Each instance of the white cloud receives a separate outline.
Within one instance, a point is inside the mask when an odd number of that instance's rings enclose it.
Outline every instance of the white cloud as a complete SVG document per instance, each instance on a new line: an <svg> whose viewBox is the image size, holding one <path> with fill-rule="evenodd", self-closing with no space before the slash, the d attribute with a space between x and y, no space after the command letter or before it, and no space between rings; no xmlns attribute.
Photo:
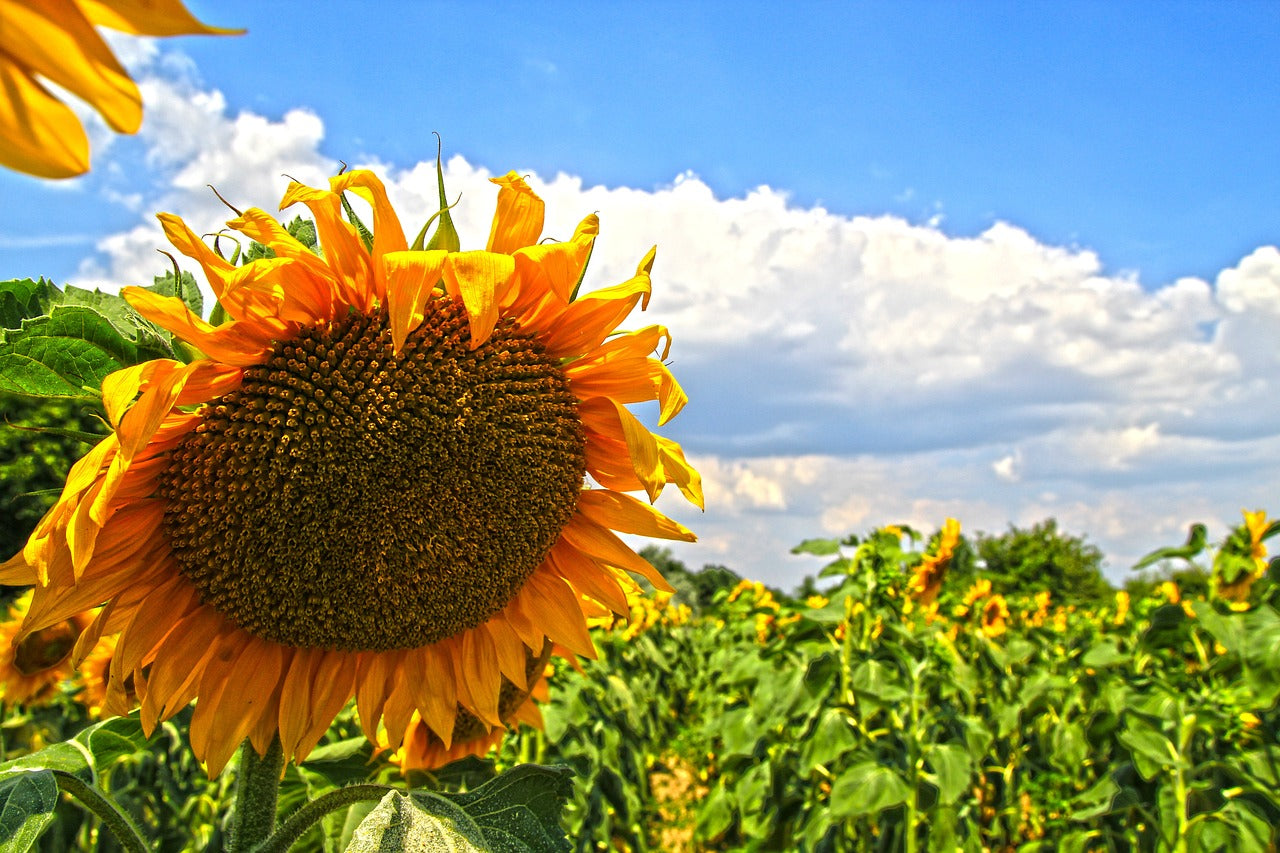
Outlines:
<svg viewBox="0 0 1280 853"><path fill-rule="evenodd" d="M1190 277L1150 290L1133 274L1109 274L1093 251L1046 245L1015 224L998 222L977 236L958 237L892 216L846 216L791 205L785 192L762 186L740 198L719 199L692 173L654 189L589 186L573 175L527 176L547 202L547 234L567 238L582 215L597 211L603 223L588 283L606 285L628 277L651 244L659 244L652 308L633 323L665 323L674 333L673 368L691 394L692 404L670 427L703 469L708 512L682 508L674 495L658 504L702 533L701 543L675 549L692 563L717 562L786 586L814 566L785 552L806 536L850 533L898 521L932 531L950 514L970 530L997 531L1054 514L1068 531L1086 532L1107 550L1115 575L1144 552L1180 540L1188 523L1235 524L1240 506L1265 506L1280 475L1280 347L1280 250L1262 246L1210 282ZM201 85L192 69L167 53L143 54L141 79L149 111L142 135L157 181L143 189L139 210L166 209L186 217L198 232L215 231L230 214L204 186L212 182L233 205L272 208L288 182L282 172L316 185L337 168L322 150L324 121L302 108L276 118L229 111L222 95ZM166 269L158 227L147 220L102 241L78 283L130 283ZM492 214L491 171L454 154L446 164L446 182L464 247L483 246ZM410 238L438 205L433 150L423 150L423 162L405 170L379 167Z"/></svg>

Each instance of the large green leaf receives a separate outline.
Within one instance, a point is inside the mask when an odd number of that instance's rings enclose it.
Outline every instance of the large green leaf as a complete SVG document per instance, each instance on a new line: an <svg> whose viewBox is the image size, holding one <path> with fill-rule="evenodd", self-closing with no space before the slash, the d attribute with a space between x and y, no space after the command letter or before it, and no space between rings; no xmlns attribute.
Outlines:
<svg viewBox="0 0 1280 853"><path fill-rule="evenodd" d="M59 788L51 770L14 772L0 777L0 853L23 853L33 848L42 833L54 819L53 811L59 799Z"/></svg>
<svg viewBox="0 0 1280 853"><path fill-rule="evenodd" d="M96 399L104 377L115 370L155 358L174 357L171 337L137 315L120 296L68 286L61 290L49 282L26 279L0 282L0 319L5 327L0 333L0 391L26 395Z"/></svg>
<svg viewBox="0 0 1280 853"><path fill-rule="evenodd" d="M54 771L73 775L92 786L97 786L101 776L119 761L143 750L148 742L136 715L111 719L86 728L68 741L57 743L31 754L0 764L0 853L28 850L53 819L53 811L58 801L58 785Z"/></svg>
<svg viewBox="0 0 1280 853"><path fill-rule="evenodd" d="M946 743L944 744L931 744L924 749L924 757L932 771L930 781L938 787L941 802L948 805L954 802L970 787L972 763L968 750L957 744Z"/></svg>
<svg viewBox="0 0 1280 853"><path fill-rule="evenodd" d="M396 851L455 851L459 853L487 853L490 849L482 833L464 811L438 796L430 794L407 795L396 791L390 791L357 827L346 849L347 853L392 853Z"/></svg>
<svg viewBox="0 0 1280 853"><path fill-rule="evenodd" d="M534 853L550 853L571 849L560 823L560 817L565 804L572 795L572 771L565 767L554 767L526 764L517 766L468 793L441 795L463 810L481 831L491 850L515 853L526 851Z"/></svg>
<svg viewBox="0 0 1280 853"><path fill-rule="evenodd" d="M872 762L863 762L848 769L838 777L832 787L830 798L830 810L832 815L842 818L876 814L880 811L904 804L914 794L911 788L894 769Z"/></svg>

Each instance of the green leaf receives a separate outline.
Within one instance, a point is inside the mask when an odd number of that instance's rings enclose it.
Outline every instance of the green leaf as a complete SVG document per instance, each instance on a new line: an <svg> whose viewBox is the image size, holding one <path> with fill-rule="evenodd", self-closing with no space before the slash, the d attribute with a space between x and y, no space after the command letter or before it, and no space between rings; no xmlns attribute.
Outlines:
<svg viewBox="0 0 1280 853"><path fill-rule="evenodd" d="M819 556L828 556L838 552L841 544L839 539L823 538L810 538L803 541L791 549L791 554L809 554Z"/></svg>
<svg viewBox="0 0 1280 853"><path fill-rule="evenodd" d="M696 831L699 838L708 841L716 841L723 837L733 824L735 813L735 809L730 795L724 787L724 780L722 779L699 810Z"/></svg>
<svg viewBox="0 0 1280 853"><path fill-rule="evenodd" d="M970 786L971 769L972 764L968 751L959 744L930 744L924 751L924 756L933 773L932 782L938 787L940 800L945 804L953 804Z"/></svg>
<svg viewBox="0 0 1280 853"><path fill-rule="evenodd" d="M843 710L832 708L828 708L822 712L818 722L811 735L806 739L802 752L803 765L809 773L819 766L827 767L833 764L846 753L854 749L857 743L851 722Z"/></svg>
<svg viewBox="0 0 1280 853"><path fill-rule="evenodd" d="M1157 730L1147 724L1131 719L1125 731L1120 734L1118 739L1129 751L1135 767L1144 780L1152 781L1168 767L1172 767L1175 762L1172 742Z"/></svg>
<svg viewBox="0 0 1280 853"><path fill-rule="evenodd" d="M59 799L59 789L53 773L48 770L26 772L15 772L0 778L0 853L24 853L34 847L40 836L54 819L54 811Z"/></svg>
<svg viewBox="0 0 1280 853"><path fill-rule="evenodd" d="M832 815L839 818L869 815L904 804L913 793L910 787L894 769L872 762L864 762L850 768L838 777L833 786L830 796L830 810Z"/></svg>
<svg viewBox="0 0 1280 853"><path fill-rule="evenodd" d="M203 317L203 295L194 277L190 272L183 271L179 279L175 279L173 272L168 272L163 276L155 276L153 284L145 289L163 296L180 298L195 317Z"/></svg>
<svg viewBox="0 0 1280 853"><path fill-rule="evenodd" d="M366 780L379 769L371 763L372 747L365 737L357 737L323 745L312 751L306 760L297 768L314 796L322 787L339 787Z"/></svg>
<svg viewBox="0 0 1280 853"><path fill-rule="evenodd" d="M1128 660L1128 655L1120 651L1114 639L1110 638L1105 638L1090 649L1081 659L1081 666L1097 669L1108 667L1120 664Z"/></svg>
<svg viewBox="0 0 1280 853"><path fill-rule="evenodd" d="M0 779L13 772L39 770L58 770L74 775L90 784L96 784L101 775L122 759L140 752L147 747L149 741L143 734L136 712L128 717L113 718L87 727L68 741L53 744L38 751L0 764Z"/></svg>
<svg viewBox="0 0 1280 853"><path fill-rule="evenodd" d="M43 280L35 282L28 279L0 282L0 312L7 328L0 330L0 391L33 396L54 396L96 400L104 377L115 370L155 358L168 358L174 355L170 337L137 315L120 296L68 286L64 291Z"/></svg>
<svg viewBox="0 0 1280 853"><path fill-rule="evenodd" d="M319 246L318 237L314 222L299 215L297 216L285 226L287 232L306 248L317 255L321 254Z"/></svg>
<svg viewBox="0 0 1280 853"><path fill-rule="evenodd" d="M434 794L422 793L408 795L391 790L357 827L346 849L347 853L392 853L396 851L418 851L441 850L462 853L487 853L490 849L480 831L463 810Z"/></svg>
<svg viewBox="0 0 1280 853"><path fill-rule="evenodd" d="M554 853L571 849L560 823L561 812L573 792L572 771L568 768L527 764L514 767L470 792L459 794L440 794L464 811L481 831L491 850L504 852Z"/></svg>

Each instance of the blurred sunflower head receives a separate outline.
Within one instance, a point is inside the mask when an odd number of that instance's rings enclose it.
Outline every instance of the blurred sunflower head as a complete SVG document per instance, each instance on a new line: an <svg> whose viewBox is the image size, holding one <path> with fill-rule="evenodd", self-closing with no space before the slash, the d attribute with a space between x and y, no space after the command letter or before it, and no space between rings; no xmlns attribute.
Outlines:
<svg viewBox="0 0 1280 853"><path fill-rule="evenodd" d="M0 165L44 178L63 178L81 174L89 169L89 146L84 130L76 114L42 84L40 78L58 85L92 106L115 132L131 134L138 130L143 115L139 90L95 28L101 26L134 35L163 36L190 34L228 34L242 31L208 27L192 16L178 0L0 0Z"/></svg>
<svg viewBox="0 0 1280 853"><path fill-rule="evenodd" d="M72 654L78 638L90 621L90 614L75 613L33 632L24 632L23 627L32 599L32 592L26 592L10 606L7 619L0 626L0 699L11 705L35 706L45 704L54 698L61 682L75 675Z"/></svg>
<svg viewBox="0 0 1280 853"><path fill-rule="evenodd" d="M960 524L957 519L947 518L933 553L925 555L908 582L908 592L915 602L926 606L936 602L959 539Z"/></svg>
<svg viewBox="0 0 1280 853"><path fill-rule="evenodd" d="M988 599L982 608L980 625L983 635L989 638L995 638L1006 632L1009 618L1009 612L1006 601L1003 595L995 594Z"/></svg>
<svg viewBox="0 0 1280 853"><path fill-rule="evenodd" d="M371 740L384 725L390 743L401 743L415 713L448 750L461 709L490 727L500 726L504 680L527 690L526 657L549 640L583 656L595 654L583 614L587 603L627 614L631 571L670 591L662 577L618 537L617 532L691 541L691 532L626 492L643 491L652 502L669 482L701 507L701 481L676 443L650 432L625 406L656 400L662 424L679 412L687 399L663 362L670 336L661 325L620 333L617 325L649 297L652 249L622 284L578 294L599 223L589 215L566 242L540 242L544 204L517 174L498 178L498 204L486 250L408 249L399 220L375 174L355 170L335 177L326 189L290 184L281 206L303 203L313 215L322 255L307 249L261 209L250 209L227 223L273 254L236 267L204 243L177 216L159 216L170 241L202 267L229 320L216 326L191 313L181 301L132 287L122 291L135 309L206 355L187 364L161 359L118 371L103 381L104 407L115 431L73 466L63 493L20 554L0 569L0 583L39 582L24 632L35 632L89 606L108 604L76 650L85 655L101 634L120 633L108 688L119 692L133 674L147 731L199 696L190 731L195 754L216 774L245 737L263 754L278 732L287 756L305 757L350 697ZM370 204L373 234L343 217L346 192Z"/></svg>
<svg viewBox="0 0 1280 853"><path fill-rule="evenodd" d="M1243 511L1244 523L1236 528L1228 538L1215 558L1214 575L1214 589L1217 597L1226 601L1233 610L1247 610L1252 589L1256 581L1264 576L1268 565L1268 552L1265 540L1275 532L1276 523L1268 520L1265 510L1247 511Z"/></svg>

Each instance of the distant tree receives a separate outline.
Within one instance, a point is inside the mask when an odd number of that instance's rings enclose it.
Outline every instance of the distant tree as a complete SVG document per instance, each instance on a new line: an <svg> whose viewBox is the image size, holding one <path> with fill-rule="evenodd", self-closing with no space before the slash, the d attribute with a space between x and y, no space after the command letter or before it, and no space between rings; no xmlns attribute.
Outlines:
<svg viewBox="0 0 1280 853"><path fill-rule="evenodd" d="M722 589L730 590L743 579L735 572L721 565L707 564L697 572L691 572L683 562L675 558L670 549L648 544L639 552L640 556L656 568L676 590L673 602L686 604L699 613L713 602L717 592Z"/></svg>
<svg viewBox="0 0 1280 853"><path fill-rule="evenodd" d="M1102 600L1111 596L1114 590L1102 574L1102 553L1097 547L1076 536L1059 531L1056 520L1051 518L1028 528L1011 527L1001 535L979 533L976 539L977 566L983 576L991 581L994 591L1004 594L1028 594L1048 590L1057 601L1077 604Z"/></svg>

